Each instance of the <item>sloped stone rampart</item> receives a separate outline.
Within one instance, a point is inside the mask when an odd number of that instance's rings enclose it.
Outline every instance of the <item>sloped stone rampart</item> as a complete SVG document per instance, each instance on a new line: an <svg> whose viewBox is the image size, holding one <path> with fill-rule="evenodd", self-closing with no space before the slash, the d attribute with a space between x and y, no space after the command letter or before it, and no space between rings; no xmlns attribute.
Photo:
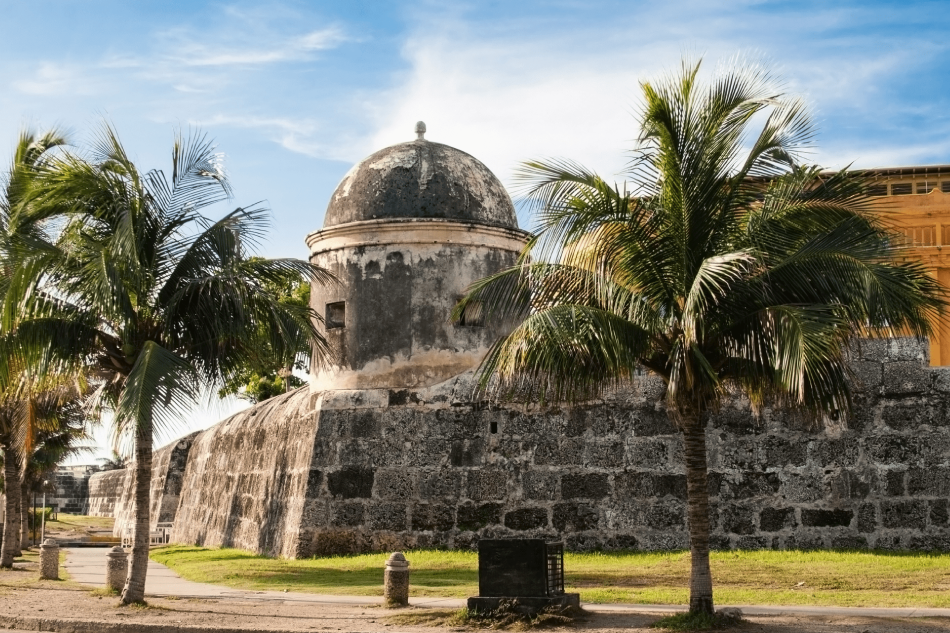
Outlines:
<svg viewBox="0 0 950 633"><path fill-rule="evenodd" d="M89 479L88 487L89 495L89 508L88 512L89 516L106 517L113 517L117 504L121 498L126 486L127 469L123 468L93 474Z"/></svg>
<svg viewBox="0 0 950 633"><path fill-rule="evenodd" d="M183 476L180 502L172 535L175 542L239 548L272 555L296 556L301 523L306 517L304 502L310 482L310 467L316 421L308 388L304 388L276 397L238 414L196 435Z"/></svg>
<svg viewBox="0 0 950 633"><path fill-rule="evenodd" d="M199 432L195 432L168 444L153 453L150 493L150 529L154 530L159 522L175 522L182 485L182 478L192 444ZM120 536L134 525L134 462L123 469L94 474L89 480L90 500L90 512L95 516L115 516L114 535Z"/></svg>

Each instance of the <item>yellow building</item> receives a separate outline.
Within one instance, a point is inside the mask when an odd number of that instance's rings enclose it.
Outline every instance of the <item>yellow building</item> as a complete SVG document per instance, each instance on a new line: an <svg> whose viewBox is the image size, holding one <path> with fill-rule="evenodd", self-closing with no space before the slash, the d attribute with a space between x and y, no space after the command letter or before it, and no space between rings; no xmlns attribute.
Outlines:
<svg viewBox="0 0 950 633"><path fill-rule="evenodd" d="M890 223L907 238L906 247L907 257L921 261L944 286L950 288L950 165L940 165L863 170L873 183L870 189L872 195L881 196L881 210ZM937 333L930 342L931 366L950 366L950 314L939 325Z"/></svg>

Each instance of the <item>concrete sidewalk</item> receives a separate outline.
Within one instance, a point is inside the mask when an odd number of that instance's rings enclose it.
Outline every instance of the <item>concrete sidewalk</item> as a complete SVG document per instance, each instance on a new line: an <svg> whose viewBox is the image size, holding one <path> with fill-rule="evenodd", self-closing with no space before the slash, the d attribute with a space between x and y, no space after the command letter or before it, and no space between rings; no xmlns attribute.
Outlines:
<svg viewBox="0 0 950 633"><path fill-rule="evenodd" d="M382 597L243 590L185 580L165 566L150 559L146 584L146 596L164 597L250 600L351 605L374 605L383 603ZM950 617L950 608L893 608L727 605L719 605L719 608L735 607L750 616L759 615L844 616L871 617ZM66 550L65 568L75 582L100 587L104 586L107 548L75 548ZM630 604L583 604L584 609L597 613L673 613L687 610L685 606ZM457 609L467 605L464 599L422 597L410 599L410 605L417 607ZM380 583L383 576L380 569Z"/></svg>

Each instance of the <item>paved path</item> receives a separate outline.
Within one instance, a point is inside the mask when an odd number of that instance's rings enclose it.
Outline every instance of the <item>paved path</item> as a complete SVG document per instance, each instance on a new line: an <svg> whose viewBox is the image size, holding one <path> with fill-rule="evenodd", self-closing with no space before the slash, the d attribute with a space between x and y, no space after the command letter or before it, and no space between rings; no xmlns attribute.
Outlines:
<svg viewBox="0 0 950 633"><path fill-rule="evenodd" d="M249 600L360 605L383 603L382 597L243 590L185 580L165 566L150 559L146 584L146 595L159 597L204 598ZM950 608L868 608L789 606L719 605L722 608L734 606L747 615L853 616L860 617L950 617ZM73 580L83 584L104 586L107 548L66 548L66 561L64 566ZM686 610L685 606L629 604L585 604L584 608L593 612L625 612L672 613ZM410 599L410 605L420 607L462 608L467 603L464 599L422 597Z"/></svg>

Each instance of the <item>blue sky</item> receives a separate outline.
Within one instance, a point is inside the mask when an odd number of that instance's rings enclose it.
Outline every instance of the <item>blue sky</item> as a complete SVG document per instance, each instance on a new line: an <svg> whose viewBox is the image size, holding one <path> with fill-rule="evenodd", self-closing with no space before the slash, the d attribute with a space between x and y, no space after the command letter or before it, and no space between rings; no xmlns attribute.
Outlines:
<svg viewBox="0 0 950 633"><path fill-rule="evenodd" d="M411 139L415 120L427 121L428 138L461 148L482 160L507 184L519 160L540 157L571 157L612 178L621 171L636 131L639 84L676 68L684 55L705 58L708 69L737 54L768 63L784 80L787 91L807 99L820 130L812 160L827 167L950 163L950 13L945 2L582 1L542 2L252 2L45 0L30 3L6 1L0 26L0 155L7 156L21 127L61 125L80 145L104 116L114 123L129 150L144 167L167 167L174 127L199 127L216 139L235 185L234 207L262 200L273 210L272 231L262 253L273 256L306 256L303 235L320 227L331 191L352 164L378 148ZM200 412L181 428L199 428L236 405L226 402L215 413Z"/></svg>

